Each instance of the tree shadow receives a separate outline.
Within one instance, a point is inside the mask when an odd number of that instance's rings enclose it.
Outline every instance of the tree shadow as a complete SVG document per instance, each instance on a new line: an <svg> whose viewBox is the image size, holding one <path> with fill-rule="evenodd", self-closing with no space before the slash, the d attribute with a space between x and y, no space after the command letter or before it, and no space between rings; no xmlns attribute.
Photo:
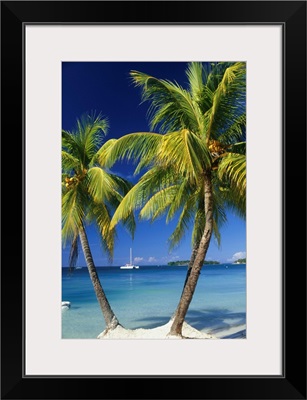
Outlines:
<svg viewBox="0 0 307 400"><path fill-rule="evenodd" d="M215 334L221 331L227 330L231 328L238 327L246 324L246 312L233 312L227 309L210 309L196 310L190 309L187 314L185 321L197 330L203 330L208 333ZM143 318L136 321L140 323L140 328L151 329L168 323L171 317L172 316L158 316ZM237 333L225 336L225 338L245 337L245 330Z"/></svg>
<svg viewBox="0 0 307 400"><path fill-rule="evenodd" d="M223 330L229 329L233 327L244 325L246 324L246 312L233 312L227 309L205 309L203 310L189 310L186 317L185 321L195 328L199 330L204 330L213 334Z"/></svg>

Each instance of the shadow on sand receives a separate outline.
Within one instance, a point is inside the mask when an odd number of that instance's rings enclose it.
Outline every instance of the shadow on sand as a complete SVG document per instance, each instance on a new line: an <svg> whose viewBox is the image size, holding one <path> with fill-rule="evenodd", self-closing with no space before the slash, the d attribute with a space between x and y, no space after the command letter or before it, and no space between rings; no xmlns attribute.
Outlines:
<svg viewBox="0 0 307 400"><path fill-rule="evenodd" d="M246 325L246 312L232 312L227 309L214 309L194 310L192 309L188 311L185 321L196 329L201 331L203 330L207 333L218 335L221 331L225 332L225 335L220 337L226 338L246 338L246 329L243 329L227 334L227 330L235 330L236 327L242 327L242 325ZM140 323L140 327L147 329L151 329L165 324L170 320L170 316L162 317L164 316L150 317L138 320Z"/></svg>
<svg viewBox="0 0 307 400"><path fill-rule="evenodd" d="M187 312L186 322L194 327L199 330L208 330L212 333L222 330L228 329L232 327L246 324L246 312L232 312L227 309L206 309L199 311L195 311L192 309Z"/></svg>

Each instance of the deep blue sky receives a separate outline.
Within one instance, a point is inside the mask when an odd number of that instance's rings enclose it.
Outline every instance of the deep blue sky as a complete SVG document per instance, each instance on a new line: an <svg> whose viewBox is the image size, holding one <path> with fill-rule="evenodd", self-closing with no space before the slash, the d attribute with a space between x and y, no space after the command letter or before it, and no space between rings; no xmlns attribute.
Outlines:
<svg viewBox="0 0 307 400"><path fill-rule="evenodd" d="M149 130L147 115L148 103L141 104L141 94L140 89L133 86L129 78L129 71L133 69L164 79L175 80L183 86L187 85L185 73L186 63L174 62L62 62L62 128L68 130L74 130L76 119L86 112L95 111L100 112L109 119L110 128L106 140L113 137L117 138L128 133ZM96 266L112 265L116 266L129 262L129 248L133 246L133 257L138 265L162 265L174 260L186 260L190 258L191 250L191 243L189 234L184 238L179 247L170 254L168 250L167 239L173 231L176 222L165 225L165 219L153 223L145 222L138 223L133 243L129 234L119 225L113 263L109 264L106 256L101 249L96 231L92 227L88 227L88 233L90 245ZM246 246L246 223L229 212L228 221L221 229L222 241L219 249L216 244L214 238L211 242L206 259L226 262L239 257L234 255L242 252L241 256L245 256ZM112 171L130 179L133 168L124 164L116 164ZM69 250L67 246L62 252L63 266L67 266ZM85 262L80 252L78 264L84 266Z"/></svg>

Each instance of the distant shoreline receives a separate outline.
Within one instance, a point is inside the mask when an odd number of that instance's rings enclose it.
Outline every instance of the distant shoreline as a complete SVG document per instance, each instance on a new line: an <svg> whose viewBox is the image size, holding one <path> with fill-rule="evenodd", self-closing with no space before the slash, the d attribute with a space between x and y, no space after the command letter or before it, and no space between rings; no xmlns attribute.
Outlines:
<svg viewBox="0 0 307 400"><path fill-rule="evenodd" d="M186 266L188 265L190 261L189 260L185 260L183 261L176 261L170 262L166 265L171 266ZM218 261L213 261L209 260L211 261L204 261L203 265L220 265L220 262Z"/></svg>
<svg viewBox="0 0 307 400"><path fill-rule="evenodd" d="M189 263L181 263L179 264L155 264L157 265L151 264L143 264L145 265L140 264L140 268L143 267L147 268L150 267L158 268L165 267L170 267L179 266L187 267ZM233 262L235 263L227 262L215 262L217 263L211 262L208 262L204 263L204 266L209 266L214 265L218 266L229 265L227 266L234 265L244 265L247 263L245 262ZM96 266L96 268L112 268L110 269L120 268L120 265L99 265L101 266ZM75 270L87 270L87 266L83 266L81 267L75 268ZM69 267L67 266L62 266L62 269L69 269Z"/></svg>

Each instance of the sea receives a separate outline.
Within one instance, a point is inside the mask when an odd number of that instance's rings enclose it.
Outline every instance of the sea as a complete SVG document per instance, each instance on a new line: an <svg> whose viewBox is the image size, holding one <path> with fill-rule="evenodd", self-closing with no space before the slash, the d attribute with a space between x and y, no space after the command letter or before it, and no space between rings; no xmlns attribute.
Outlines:
<svg viewBox="0 0 307 400"><path fill-rule="evenodd" d="M187 271L187 266L142 266L138 269L124 270L119 267L97 267L99 278L111 306L120 323L128 329L157 327L167 323L173 314L180 298ZM215 265L204 265L201 271L195 291L186 316L185 321L198 330L213 334L217 337L225 339L246 339L246 264L217 264ZM105 323L86 266L69 273L68 268L62 268L62 301L70 301L70 308L62 308L62 339L95 339L105 328Z"/></svg>

